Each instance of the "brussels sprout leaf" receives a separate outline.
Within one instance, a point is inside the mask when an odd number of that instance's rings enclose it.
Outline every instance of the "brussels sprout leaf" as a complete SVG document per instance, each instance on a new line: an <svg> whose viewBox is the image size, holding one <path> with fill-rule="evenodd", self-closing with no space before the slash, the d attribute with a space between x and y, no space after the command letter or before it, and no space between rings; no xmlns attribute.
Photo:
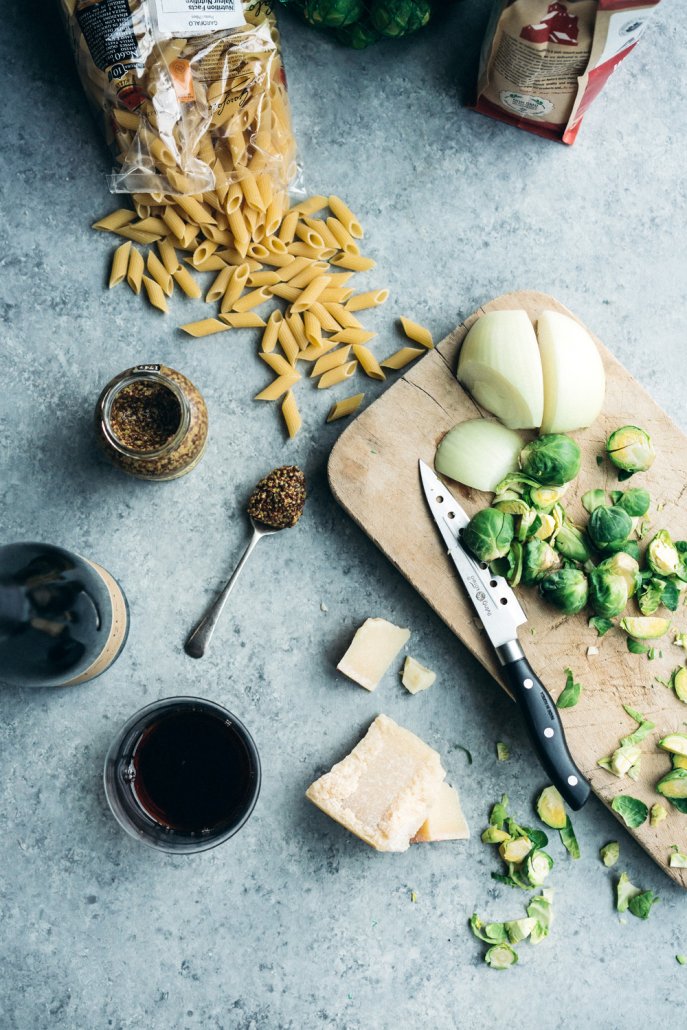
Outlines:
<svg viewBox="0 0 687 1030"><path fill-rule="evenodd" d="M660 901L659 897L655 895L653 891L649 890L637 894L630 898L628 906L630 912L636 917L645 920L649 917L650 912L653 905Z"/></svg>
<svg viewBox="0 0 687 1030"><path fill-rule="evenodd" d="M566 684L557 701L556 706L561 709L574 707L579 701L582 689L580 684L574 682L573 674L570 668L566 668Z"/></svg>
<svg viewBox="0 0 687 1030"><path fill-rule="evenodd" d="M565 827L559 831L562 843L573 859L580 859L580 849L570 818L568 817Z"/></svg>
<svg viewBox="0 0 687 1030"><path fill-rule="evenodd" d="M505 743L500 741L496 743L496 747L497 759L502 762L507 761L510 757L510 751L509 746Z"/></svg>
<svg viewBox="0 0 687 1030"><path fill-rule="evenodd" d="M606 867L611 867L618 861L620 850L619 843L614 841L608 843L600 849L600 857Z"/></svg>
<svg viewBox="0 0 687 1030"><path fill-rule="evenodd" d="M641 889L634 886L630 881L627 873L622 872L616 885L616 908L618 912L624 912L628 910L629 903L632 898L641 894Z"/></svg>
<svg viewBox="0 0 687 1030"><path fill-rule="evenodd" d="M633 797L628 795L618 795L613 800L611 806L612 810L618 814L629 828L636 828L644 823L648 816L648 808L646 804L639 799Z"/></svg>
<svg viewBox="0 0 687 1030"><path fill-rule="evenodd" d="M589 619L589 626L595 628L599 637L600 637L613 628L614 624L612 620L594 616Z"/></svg>

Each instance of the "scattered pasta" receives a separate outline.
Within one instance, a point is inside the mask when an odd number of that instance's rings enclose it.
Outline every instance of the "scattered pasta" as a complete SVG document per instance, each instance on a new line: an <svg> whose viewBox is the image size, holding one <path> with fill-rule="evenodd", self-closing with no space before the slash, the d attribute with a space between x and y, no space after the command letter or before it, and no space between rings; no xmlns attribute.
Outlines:
<svg viewBox="0 0 687 1030"><path fill-rule="evenodd" d="M434 345L431 333L427 328L411 320L404 316L400 316L400 321L403 331L409 339L420 344L427 349L432 349Z"/></svg>
<svg viewBox="0 0 687 1030"><path fill-rule="evenodd" d="M364 398L364 393L360 393L348 397L334 403L327 417L326 422L332 422L349 415L356 411Z"/></svg>
<svg viewBox="0 0 687 1030"><path fill-rule="evenodd" d="M113 255L108 286L111 288L121 283L126 277L128 272L131 247L131 241L127 241L116 248Z"/></svg>
<svg viewBox="0 0 687 1030"><path fill-rule="evenodd" d="M301 426L302 422L295 398L292 390L288 390L283 400L281 410L288 434L290 438L294 438Z"/></svg>
<svg viewBox="0 0 687 1030"><path fill-rule="evenodd" d="M394 370L398 370L404 368L408 364L425 353L422 349L407 346L400 349L380 363L380 367Z"/></svg>

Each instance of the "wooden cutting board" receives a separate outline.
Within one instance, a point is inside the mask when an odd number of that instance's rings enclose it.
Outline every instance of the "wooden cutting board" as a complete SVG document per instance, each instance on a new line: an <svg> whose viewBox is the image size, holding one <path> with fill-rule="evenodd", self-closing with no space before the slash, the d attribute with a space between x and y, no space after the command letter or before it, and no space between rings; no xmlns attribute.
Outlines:
<svg viewBox="0 0 687 1030"><path fill-rule="evenodd" d="M506 294L484 305L409 370L343 432L329 458L329 480L335 498L416 589L505 690L496 659L455 574L426 505L419 481L418 458L432 465L437 444L445 432L459 422L485 414L457 382L454 372L460 347L469 327L486 310L524 308L534 321L545 308L572 314L553 297L530 290ZM517 589L529 622L519 632L530 661L556 699L564 685L568 665L584 687L579 705L561 712L571 753L606 806L621 792L644 800L647 805L662 801L653 786L671 767L670 757L654 745L660 735L684 731L687 709L666 687L656 682L684 661L685 652L672 644L673 630L660 643L664 656L653 661L628 653L625 636L617 629L600 638L587 624L587 613L567 618L542 602L533 588ZM607 377L605 411L590 429L573 434L583 448L582 471L563 501L574 522L587 520L579 499L591 487L618 488L617 476L606 460L600 468L596 460L610 431L628 422L645 428L652 438L658 455L651 469L630 482L648 488L655 504L664 504L659 514L652 508L652 527L645 541L659 528L668 528L674 539L687 539L687 438L597 338ZM639 782L617 778L597 766L597 760L617 748L619 739L636 728L621 706L628 703L654 721L658 729L646 741ZM660 866L683 887L687 887L687 870L670 869L667 864L672 843L687 851L687 818L665 801L669 817L655 829L648 822L631 833ZM451 489L469 515L488 504L491 496L451 483ZM687 608L681 607L673 616L673 628L687 631ZM588 646L598 647L599 655L587 656Z"/></svg>

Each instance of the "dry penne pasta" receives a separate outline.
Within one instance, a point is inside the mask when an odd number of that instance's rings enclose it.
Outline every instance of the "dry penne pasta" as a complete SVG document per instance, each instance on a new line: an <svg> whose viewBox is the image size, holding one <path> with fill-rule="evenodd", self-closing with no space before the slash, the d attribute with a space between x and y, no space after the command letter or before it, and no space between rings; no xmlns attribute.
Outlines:
<svg viewBox="0 0 687 1030"><path fill-rule="evenodd" d="M127 208L119 208L92 224L92 228L96 230L114 232L120 229L136 219L136 213Z"/></svg>
<svg viewBox="0 0 687 1030"><path fill-rule="evenodd" d="M274 271L256 271L258 272L251 273L247 281L247 286L252 287L267 286L271 286L280 282L280 278L278 273Z"/></svg>
<svg viewBox="0 0 687 1030"><path fill-rule="evenodd" d="M326 220L327 227L333 237L337 242L337 249L341 249L345 253L359 254L359 248L343 224L337 218L331 217Z"/></svg>
<svg viewBox="0 0 687 1030"><path fill-rule="evenodd" d="M184 332L193 337L202 337L229 330L231 326L217 318L208 318L201 320L185 324L179 327Z"/></svg>
<svg viewBox="0 0 687 1030"><path fill-rule="evenodd" d="M327 286L329 282L329 277L325 275L321 275L309 282L292 305L292 309L294 313L299 313L308 309L311 305L317 301L323 291Z"/></svg>
<svg viewBox="0 0 687 1030"><path fill-rule="evenodd" d="M404 367L418 357L426 352L422 349L405 346L379 363L381 367L394 370L398 370Z"/></svg>
<svg viewBox="0 0 687 1030"><path fill-rule="evenodd" d="M287 283L278 283L269 288L272 295L285 299L290 302L295 302L302 292L298 288L294 287Z"/></svg>
<svg viewBox="0 0 687 1030"><path fill-rule="evenodd" d="M334 302L344 304L353 295L353 289L344 287L334 288L329 287L323 291L319 298L322 303L330 303Z"/></svg>
<svg viewBox="0 0 687 1030"><path fill-rule="evenodd" d="M311 310L307 310L303 315L305 336L311 346L321 347L322 343L322 326Z"/></svg>
<svg viewBox="0 0 687 1030"><path fill-rule="evenodd" d="M325 242L321 236L302 221L299 221L296 227L295 234L306 245L319 251L325 249Z"/></svg>
<svg viewBox="0 0 687 1030"><path fill-rule="evenodd" d="M245 312L262 304L269 300L271 296L270 287L260 287L244 294L235 301L233 305L233 310L237 312Z"/></svg>
<svg viewBox="0 0 687 1030"><path fill-rule="evenodd" d="M315 362L325 353L337 346L331 339L323 339L321 345L317 346L311 345L297 355L297 361Z"/></svg>
<svg viewBox="0 0 687 1030"><path fill-rule="evenodd" d="M263 390L255 396L255 400L261 400L272 401L277 400L285 393L292 388L295 383L300 379L300 375L293 369L289 375L279 376Z"/></svg>
<svg viewBox="0 0 687 1030"><path fill-rule="evenodd" d="M293 392L290 388L286 394L282 403L281 412L289 437L293 439L301 427L302 421Z"/></svg>
<svg viewBox="0 0 687 1030"><path fill-rule="evenodd" d="M296 210L300 216L313 214L325 208L328 204L327 197L320 195L315 195L297 204L291 210Z"/></svg>
<svg viewBox="0 0 687 1030"><path fill-rule="evenodd" d="M173 275L175 271L179 266L179 260L173 245L168 238L164 238L157 242L158 250L162 263L169 274Z"/></svg>
<svg viewBox="0 0 687 1030"><path fill-rule="evenodd" d="M278 331L278 340L290 364L294 365L300 349L292 330L284 318L279 324Z"/></svg>
<svg viewBox="0 0 687 1030"><path fill-rule="evenodd" d="M129 225L129 229L135 229L140 232L151 233L160 236L167 236L170 232L170 228L162 218L154 217L150 216Z"/></svg>
<svg viewBox="0 0 687 1030"><path fill-rule="evenodd" d="M213 223L216 221L210 212L197 200L192 196L181 194L175 197L175 204L185 212L189 219L193 221L196 225L202 225L208 223Z"/></svg>
<svg viewBox="0 0 687 1030"><path fill-rule="evenodd" d="M199 285L187 269L180 265L173 274L173 278L186 296L195 299L200 297L202 292Z"/></svg>
<svg viewBox="0 0 687 1030"><path fill-rule="evenodd" d="M130 240L119 245L115 250L113 254L109 279L108 287L111 288L121 283L127 275L130 255L132 245Z"/></svg>
<svg viewBox="0 0 687 1030"><path fill-rule="evenodd" d="M326 354L318 358L310 374L313 378L321 375L335 368L345 364L348 360L351 347L347 346Z"/></svg>
<svg viewBox="0 0 687 1030"><path fill-rule="evenodd" d="M304 215L301 221L321 238L325 247L332 249L335 251L339 249L339 243L337 239L322 219L315 219Z"/></svg>
<svg viewBox="0 0 687 1030"><path fill-rule="evenodd" d="M215 253L218 248L218 244L212 240L205 239L202 243L197 246L192 255L191 261L196 267L200 266Z"/></svg>
<svg viewBox="0 0 687 1030"><path fill-rule="evenodd" d="M376 334L373 332L355 328L347 327L334 334L331 338L335 343L353 344L362 345L370 341Z"/></svg>
<svg viewBox="0 0 687 1030"><path fill-rule="evenodd" d="M293 256L298 257L306 257L315 260L327 259L329 254L335 253L325 248L316 248L303 242L295 242L288 245L288 253Z"/></svg>
<svg viewBox="0 0 687 1030"><path fill-rule="evenodd" d="M250 273L249 264L245 263L235 267L231 276L221 303L220 309L222 313L229 311L240 297L242 293Z"/></svg>
<svg viewBox="0 0 687 1030"><path fill-rule="evenodd" d="M265 329L261 339L261 350L265 353L272 352L276 347L278 336L279 325L283 317L280 309L275 309L270 315L267 321Z"/></svg>
<svg viewBox="0 0 687 1030"><path fill-rule="evenodd" d="M153 279L143 274L142 281L145 288L148 300L151 305L164 313L168 313L168 309L164 292L158 283Z"/></svg>
<svg viewBox="0 0 687 1030"><path fill-rule="evenodd" d="M349 415L356 411L364 398L364 393L359 393L336 402L332 407L326 419L327 423L332 422Z"/></svg>
<svg viewBox="0 0 687 1030"><path fill-rule="evenodd" d="M136 294L140 293L145 265L143 257L140 252L136 248L132 248L129 255L127 274L127 282L132 291Z"/></svg>
<svg viewBox="0 0 687 1030"><path fill-rule="evenodd" d="M376 263L373 259L354 253L342 253L331 259L331 264L340 267L356 271L363 271L370 270L376 267Z"/></svg>
<svg viewBox="0 0 687 1030"><path fill-rule="evenodd" d="M341 198L335 195L331 195L328 199L328 205L334 217L338 219L350 235L355 238L362 238L364 234L362 227L359 222L350 209Z"/></svg>
<svg viewBox="0 0 687 1030"><path fill-rule="evenodd" d="M256 313L252 311L246 311L242 312L237 312L221 313L218 317L223 321L234 328L262 328L266 326L266 322Z"/></svg>
<svg viewBox="0 0 687 1030"><path fill-rule="evenodd" d="M356 311L363 310L379 306L387 301L389 294L388 289L380 289L382 290L370 291L353 295L345 304L347 311Z"/></svg>
<svg viewBox="0 0 687 1030"><path fill-rule="evenodd" d="M288 311L285 319L301 351L306 349L309 344L305 333L304 324L301 315L290 308Z"/></svg>
<svg viewBox="0 0 687 1030"><path fill-rule="evenodd" d="M261 352L259 356L277 375L289 375L294 369L285 358L278 354Z"/></svg>
<svg viewBox="0 0 687 1030"><path fill-rule="evenodd" d="M151 244L157 241L160 237L157 235L140 231L125 225L124 227L113 231L118 235L143 245Z"/></svg>
<svg viewBox="0 0 687 1030"><path fill-rule="evenodd" d="M349 378L354 374L357 362L354 360L342 365L334 368L320 376L317 386L319 390L329 388Z"/></svg>
<svg viewBox="0 0 687 1030"><path fill-rule="evenodd" d="M353 344L353 352L360 365L367 376L374 379L383 381L386 377L377 360L369 349L362 344Z"/></svg>
<svg viewBox="0 0 687 1030"><path fill-rule="evenodd" d="M431 333L427 328L411 320L404 316L400 316L400 321L403 331L408 338L428 349L432 349L434 345Z"/></svg>
<svg viewBox="0 0 687 1030"><path fill-rule="evenodd" d="M170 274L153 251L149 250L147 255L146 264L146 269L152 279L156 281L167 297L171 296L173 291L173 280Z"/></svg>
<svg viewBox="0 0 687 1030"><path fill-rule="evenodd" d="M309 310L313 313L320 323L324 331L331 332L338 332L342 328L336 320L332 316L324 305L317 302L310 306Z"/></svg>
<svg viewBox="0 0 687 1030"><path fill-rule="evenodd" d="M202 262L200 263L196 263L192 260L187 258L183 259L197 271L204 272L219 271L226 266L226 262L216 255L213 254Z"/></svg>
<svg viewBox="0 0 687 1030"><path fill-rule="evenodd" d="M321 276L328 266L326 262L316 261L312 261L306 258L297 258L294 262L299 261L303 261L308 264L299 273L294 275L288 279L289 285L295 287L300 290L305 288L312 280Z"/></svg>
<svg viewBox="0 0 687 1030"><path fill-rule="evenodd" d="M296 210L290 210L285 216L278 231L278 238L286 245L290 244L294 239L296 226L299 220L299 212Z"/></svg>
<svg viewBox="0 0 687 1030"><path fill-rule="evenodd" d="M289 253L283 254L270 251L267 257L264 258L263 263L275 267L285 267L290 266L294 259L293 255Z"/></svg>
<svg viewBox="0 0 687 1030"><path fill-rule="evenodd" d="M186 223L171 206L166 205L161 216L173 235L178 238L183 238L186 228Z"/></svg>
<svg viewBox="0 0 687 1030"><path fill-rule="evenodd" d="M227 265L220 270L207 292L205 298L206 302L211 303L218 301L225 295L233 270L232 266Z"/></svg>
<svg viewBox="0 0 687 1030"><path fill-rule="evenodd" d="M339 324L343 328L355 328L362 329L364 328L357 318L341 304L335 302L323 304L326 309Z"/></svg>

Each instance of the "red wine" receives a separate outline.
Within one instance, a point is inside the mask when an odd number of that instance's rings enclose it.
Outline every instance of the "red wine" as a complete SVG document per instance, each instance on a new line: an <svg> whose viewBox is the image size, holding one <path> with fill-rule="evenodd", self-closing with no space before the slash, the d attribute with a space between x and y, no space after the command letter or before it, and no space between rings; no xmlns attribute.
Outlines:
<svg viewBox="0 0 687 1030"><path fill-rule="evenodd" d="M232 821L238 811L244 806L250 784L250 763L246 747L231 724L204 710L183 710L163 717L145 730L133 754L134 779L132 785L135 795L145 812L158 823L171 829L197 833L207 830L214 830Z"/></svg>

